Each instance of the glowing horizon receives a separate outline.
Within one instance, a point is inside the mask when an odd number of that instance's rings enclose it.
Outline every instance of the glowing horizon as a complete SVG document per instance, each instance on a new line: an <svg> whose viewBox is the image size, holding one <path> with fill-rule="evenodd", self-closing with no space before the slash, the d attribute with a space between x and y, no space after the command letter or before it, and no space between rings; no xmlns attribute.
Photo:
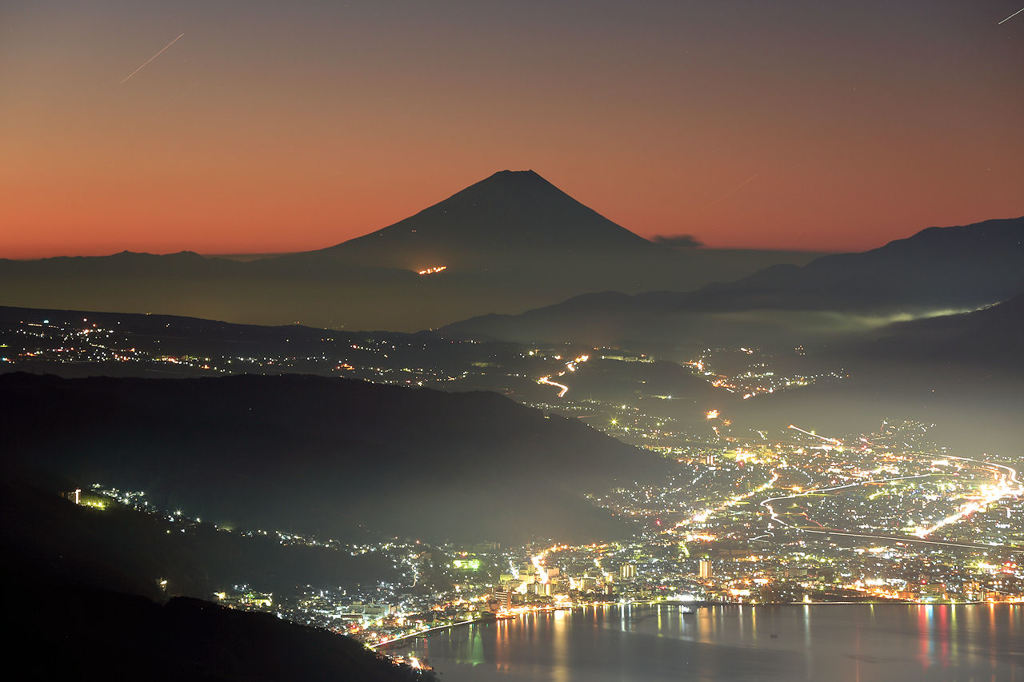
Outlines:
<svg viewBox="0 0 1024 682"><path fill-rule="evenodd" d="M682 2L499 3L456 0L428 5L410 2L288 7L268 2L178 3L56 0L3 10L0 137L6 163L0 169L0 258L193 250L205 254L279 253L324 248L390 225L499 170L531 168L583 203L641 236L692 234L710 248L760 248L813 251L863 251L932 226L959 225L1024 214L1019 189L1024 183L1024 91L1016 87L1024 57L1020 20L997 25L1002 3L943 0L927 4L872 2L822 8L793 0L758 5Z"/></svg>

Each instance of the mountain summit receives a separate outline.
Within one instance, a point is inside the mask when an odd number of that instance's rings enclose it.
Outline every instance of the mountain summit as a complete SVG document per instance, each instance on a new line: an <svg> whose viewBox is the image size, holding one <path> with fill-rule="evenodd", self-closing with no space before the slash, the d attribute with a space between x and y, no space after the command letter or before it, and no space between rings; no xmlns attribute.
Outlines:
<svg viewBox="0 0 1024 682"><path fill-rule="evenodd" d="M623 251L648 254L665 250L620 226L579 202L531 170L517 171L504 170L476 183L404 220L369 234L317 252L366 265L413 269L442 265L495 266L510 258L517 260L526 253L534 255L549 249L564 257L579 253L614 253L621 258Z"/></svg>
<svg viewBox="0 0 1024 682"><path fill-rule="evenodd" d="M750 274L769 264L808 262L812 256L800 253L718 251L711 249L679 250L653 243L618 225L563 192L534 171L500 171L395 224L329 248L244 261L182 253L164 256L126 253L103 257L11 261L0 259L0 304L48 308L162 313L257 324L301 323L318 327L415 331L487 313L517 313L592 291L688 291L708 283Z"/></svg>

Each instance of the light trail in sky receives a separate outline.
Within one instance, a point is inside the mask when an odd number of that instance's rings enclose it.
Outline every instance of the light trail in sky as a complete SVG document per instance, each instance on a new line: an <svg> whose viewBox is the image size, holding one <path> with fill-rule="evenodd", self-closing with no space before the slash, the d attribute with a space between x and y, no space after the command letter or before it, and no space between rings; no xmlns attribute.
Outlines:
<svg viewBox="0 0 1024 682"><path fill-rule="evenodd" d="M997 26L1005 23L1019 14L1024 13L1024 8L1021 8L1001 21L997 22Z"/></svg>
<svg viewBox="0 0 1024 682"><path fill-rule="evenodd" d="M731 190L706 204L705 208L709 208L728 199L737 193L743 188L755 180L759 175L759 173L755 173L750 176L734 187Z"/></svg>
<svg viewBox="0 0 1024 682"><path fill-rule="evenodd" d="M172 46L185 35L183 32L167 44L133 71L120 81L122 85L147 66Z"/></svg>

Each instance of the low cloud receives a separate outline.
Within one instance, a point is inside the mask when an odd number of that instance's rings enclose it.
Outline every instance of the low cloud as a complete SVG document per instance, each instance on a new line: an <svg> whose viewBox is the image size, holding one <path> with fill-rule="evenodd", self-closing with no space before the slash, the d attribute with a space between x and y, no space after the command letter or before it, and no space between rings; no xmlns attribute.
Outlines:
<svg viewBox="0 0 1024 682"><path fill-rule="evenodd" d="M651 238L652 242L675 248L697 248L703 246L703 243L694 236L689 234L683 234L679 235L657 235Z"/></svg>

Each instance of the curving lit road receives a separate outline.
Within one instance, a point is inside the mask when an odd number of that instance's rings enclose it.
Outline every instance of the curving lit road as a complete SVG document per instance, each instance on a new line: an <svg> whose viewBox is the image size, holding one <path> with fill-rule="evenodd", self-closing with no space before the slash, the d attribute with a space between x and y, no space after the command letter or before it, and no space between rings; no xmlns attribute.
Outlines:
<svg viewBox="0 0 1024 682"><path fill-rule="evenodd" d="M579 364L589 361L589 355L583 354L565 363L565 369L557 374L557 377L562 377L568 372L575 372ZM537 380L538 384L551 386L559 389L558 398L562 398L569 390L569 386L551 380L551 375L546 375Z"/></svg>
<svg viewBox="0 0 1024 682"><path fill-rule="evenodd" d="M567 385L555 382L550 380L550 376L544 376L537 380L538 384L551 386L560 389L559 393L557 395L558 398L562 398L568 392L569 388Z"/></svg>
<svg viewBox="0 0 1024 682"><path fill-rule="evenodd" d="M787 522L776 512L773 505L782 500L798 498L813 494L828 492L871 484L879 484L902 480L922 478L939 475L934 473L861 481L834 487L814 489L794 494L768 498L759 503L769 512L772 521L784 527L807 533L848 537L918 543L976 549L990 549L996 545L960 543L926 539L928 535L945 526L950 525L969 516L974 512L983 510L993 503L1007 496L1019 497L1024 494L1024 487L1019 480L1017 470L1008 466L965 457L948 456L947 458L973 462L982 465L995 475L996 482L985 491L980 499L969 502L961 507L957 512L943 519L931 527L920 529L912 536L900 536L872 533L857 533L831 529L808 529Z"/></svg>
<svg viewBox="0 0 1024 682"><path fill-rule="evenodd" d="M979 499L970 501L961 506L957 512L942 519L931 526L917 529L914 534L918 537L923 539L944 527L950 525L968 517L973 513L987 509L992 504L1005 497L1020 497L1024 492L1024 488L1017 478L1018 472L1009 466L992 463L965 457L950 456L946 458L974 462L979 464L994 475L995 481L993 485L983 487Z"/></svg>

